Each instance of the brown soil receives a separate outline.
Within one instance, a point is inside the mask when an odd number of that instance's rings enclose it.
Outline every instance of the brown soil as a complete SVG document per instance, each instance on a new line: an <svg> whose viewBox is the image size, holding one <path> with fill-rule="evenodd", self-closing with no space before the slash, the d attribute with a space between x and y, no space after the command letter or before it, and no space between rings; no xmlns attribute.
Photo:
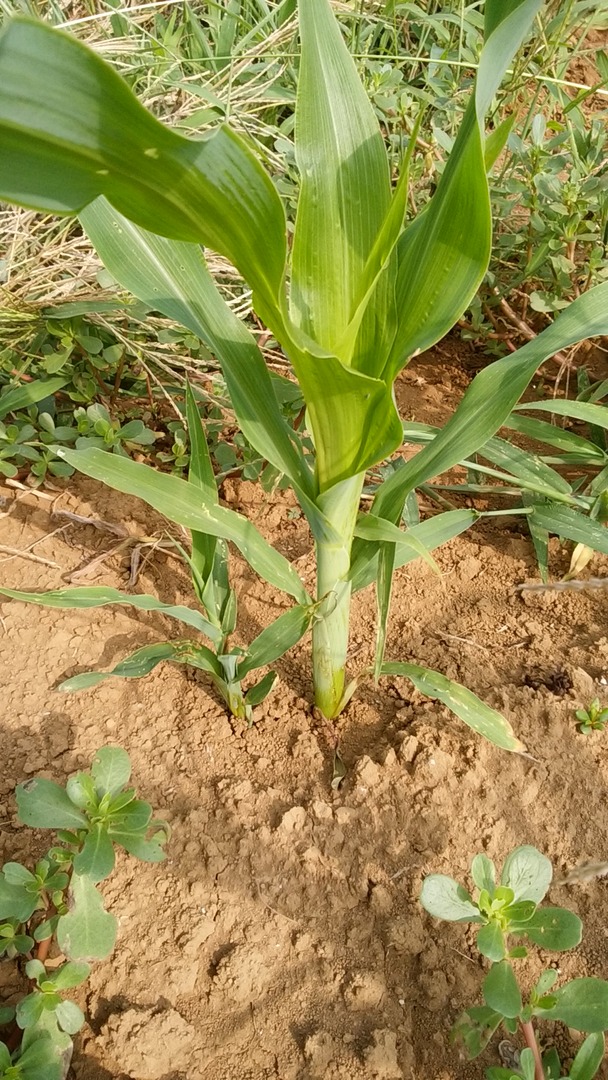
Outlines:
<svg viewBox="0 0 608 1080"><path fill-rule="evenodd" d="M594 592L518 593L516 585L536 576L530 542L516 520L496 519L439 550L440 578L418 563L397 574L389 644L391 659L416 659L460 681L505 712L534 757L517 757L495 749L402 679L363 684L336 727L348 773L339 791L332 790L331 731L311 711L307 640L277 666L282 680L250 729L232 725L204 682L168 665L142 681L113 681L71 698L53 692L60 678L91 667L107 667L134 648L177 632L163 617L110 608L94 612L46 611L12 602L1 603L0 656L5 677L1 794L2 858L27 858L32 840L16 822L13 786L34 773L63 780L104 744L121 744L131 755L137 786L174 828L167 861L158 869L120 855L116 874L102 887L108 904L121 921L118 947L110 960L95 966L82 1003L90 1019L76 1043L72 1074L79 1080L353 1080L359 1079L478 1080L488 1062L498 1063L495 1046L478 1063L462 1063L447 1042L449 1026L461 1008L478 1000L483 971L467 927L431 921L416 901L424 873L442 871L464 879L472 856L483 849L499 863L516 844L534 843L554 861L557 877L584 859L608 859L606 737L599 732L585 739L575 729L574 709L604 693L608 635L604 594ZM162 522L145 508L88 482L72 479L55 502L5 488L0 542L55 565L0 553L0 581L9 587L60 587L71 573L117 541L92 528L51 516L57 508L125 524L138 536L162 530ZM587 927L582 947L559 959L564 975L607 975L605 882L553 886L549 897L578 911ZM310 545L305 526L280 496L268 498L250 483L226 484L226 501L254 516L313 584ZM251 637L276 614L285 601L236 562L242 638ZM463 381L447 368L428 386L421 366L407 373L403 385L418 417L435 423ZM158 550L148 553L136 588L173 600L189 601L188 578L175 559ZM373 644L374 595L370 589L354 603L352 669L369 663ZM125 586L129 568L115 555L83 581ZM554 545L554 570L564 572L568 555ZM2 973L3 994L17 989L9 970ZM605 559L595 558L589 572L606 573ZM536 961L521 968L532 979Z"/></svg>

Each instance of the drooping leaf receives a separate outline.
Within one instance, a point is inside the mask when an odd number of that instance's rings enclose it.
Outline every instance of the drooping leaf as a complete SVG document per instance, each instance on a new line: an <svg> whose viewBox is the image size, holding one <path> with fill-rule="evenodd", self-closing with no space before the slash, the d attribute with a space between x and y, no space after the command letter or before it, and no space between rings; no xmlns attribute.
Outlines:
<svg viewBox="0 0 608 1080"><path fill-rule="evenodd" d="M258 294L261 314L272 319L282 287L286 255L285 217L281 201L271 181L252 152L234 130L224 125L203 140L189 140L165 127L145 110L113 69L73 37L40 22L22 18L11 20L0 41L0 142L3 165L0 183L0 197L13 203L56 213L77 213L101 194L137 224L180 240L201 243L227 256Z"/></svg>
<svg viewBox="0 0 608 1080"><path fill-rule="evenodd" d="M535 848L529 845L522 845L508 855L503 865L501 880L501 884L512 889L517 900L531 900L538 904L542 901L551 883L553 874L551 861Z"/></svg>
<svg viewBox="0 0 608 1080"><path fill-rule="evenodd" d="M535 502L530 519L539 528L573 541L593 548L597 551L608 555L608 531L603 525L567 506L558 506L554 504Z"/></svg>
<svg viewBox="0 0 608 1080"><path fill-rule="evenodd" d="M469 386L456 411L433 440L380 486L373 505L373 511L393 522L398 520L403 500L411 490L435 476L444 472L476 452L497 430L515 406L536 370L547 357L585 338L608 333L608 282L604 282L578 297L544 331L513 354L494 362L480 372Z"/></svg>
<svg viewBox="0 0 608 1080"><path fill-rule="evenodd" d="M381 673L385 675L402 676L411 680L420 692L432 698L437 698L470 727L500 748L518 753L525 750L524 745L516 738L510 725L504 717L484 703L468 689L439 673L422 666L408 663L391 661L382 663Z"/></svg>
<svg viewBox="0 0 608 1080"><path fill-rule="evenodd" d="M81 221L104 263L120 284L146 303L189 329L210 347L220 361L230 397L242 431L258 452L289 477L302 495L302 500L315 535L320 535L320 527L313 524L317 517L313 501L312 474L281 412L267 366L255 340L245 325L224 302L207 267L199 246L168 240L140 228L116 212L105 199L99 199L80 214Z"/></svg>
<svg viewBox="0 0 608 1080"><path fill-rule="evenodd" d="M160 473L149 466L96 449L74 451L57 447L57 452L75 468L89 476L127 494L135 495L171 520L191 530L199 530L234 542L250 565L264 580L295 597L298 602L307 604L310 600L298 575L290 563L266 541L252 523L236 512L217 505L204 503L199 488L174 475Z"/></svg>
<svg viewBox="0 0 608 1080"><path fill-rule="evenodd" d="M0 396L0 420L4 419L8 413L27 408L51 396L64 387L68 380L64 377L57 377L44 380L35 380L28 384L11 389Z"/></svg>
<svg viewBox="0 0 608 1080"><path fill-rule="evenodd" d="M19 819L26 825L36 828L44 828L78 830L87 824L86 816L72 803L64 789L52 781L42 778L36 778L17 786L16 793Z"/></svg>
<svg viewBox="0 0 608 1080"><path fill-rule="evenodd" d="M117 922L114 916L105 911L102 897L88 876L74 873L71 881L69 907L68 913L60 918L57 928L57 942L64 955L72 960L92 960L103 959L111 953L114 947L117 931Z"/></svg>
<svg viewBox="0 0 608 1080"><path fill-rule="evenodd" d="M198 612L185 606L166 604L152 596L126 593L106 586L93 586L63 589L44 592L29 592L0 588L0 595L8 596L14 599L47 607L73 609L85 609L115 604L131 606L144 611L157 611L169 617L177 620L199 631L214 641L219 641L218 629Z"/></svg>
<svg viewBox="0 0 608 1080"><path fill-rule="evenodd" d="M440 514L410 528L402 535L409 540L414 536L429 551L435 549L474 525L479 519L477 512L470 510L456 510ZM353 545L353 553L351 561L350 574L354 593L377 579L378 544L356 538ZM410 543L395 544L395 568L403 566L416 559L418 555Z"/></svg>
<svg viewBox="0 0 608 1080"><path fill-rule="evenodd" d="M424 878L420 897L420 901L427 912L433 916L447 921L466 922L481 922L481 917L479 911L466 889L453 879L445 875L437 874L431 874Z"/></svg>
<svg viewBox="0 0 608 1080"><path fill-rule="evenodd" d="M59 690L70 693L93 687L111 677L136 678L144 677L163 661L176 659L179 643L163 642L143 647L121 661L110 672L86 672L72 677L62 682L59 686Z"/></svg>
<svg viewBox="0 0 608 1080"><path fill-rule="evenodd" d="M503 960L498 963L493 964L483 982L483 993L485 1002L490 1008L495 1010L505 1017L514 1018L518 1016L522 1008L522 998L512 966L509 961Z"/></svg>

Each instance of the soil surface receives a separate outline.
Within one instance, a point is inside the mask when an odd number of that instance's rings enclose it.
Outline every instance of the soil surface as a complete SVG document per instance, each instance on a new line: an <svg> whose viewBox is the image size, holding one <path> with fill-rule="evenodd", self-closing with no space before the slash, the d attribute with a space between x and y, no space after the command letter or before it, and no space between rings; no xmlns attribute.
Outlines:
<svg viewBox="0 0 608 1080"><path fill-rule="evenodd" d="M89 612L49 611L5 600L0 606L0 658L4 672L0 809L2 861L32 856L31 835L17 823L13 785L35 774L63 781L105 744L122 745L130 754L138 790L173 827L166 863L156 868L119 854L117 872L102 886L108 905L120 920L119 942L112 958L96 965L81 1000L89 1021L76 1041L72 1076L78 1080L398 1080L478 1080L486 1063L499 1063L495 1042L477 1063L462 1063L448 1041L449 1027L462 1008L479 1001L484 968L475 954L473 934L461 925L436 923L417 902L423 875L438 870L465 880L472 855L483 850L500 863L515 845L533 843L553 860L557 879L584 860L608 860L608 822L605 811L607 733L582 737L575 728L574 710L597 696L607 700L608 624L603 591L518 592L517 585L537 578L532 548L520 520L500 518L476 528L437 552L441 577L419 562L397 573L387 657L424 663L461 682L506 714L532 756L510 756L482 740L444 709L400 679L363 683L336 727L347 775L338 790L332 789L333 731L311 709L308 639L277 665L281 680L250 728L231 722L203 679L167 665L141 681L114 680L72 697L54 691L61 679L92 667L108 668L139 646L179 634L175 622L126 608ZM0 508L0 582L8 587L40 589L78 583L128 587L129 564L118 538L60 515L60 510L126 526L134 537L166 536L166 523L138 503L75 477L60 488L35 494L6 486ZM266 496L252 483L226 482L225 502L253 517L313 586L311 547L306 527L285 495ZM584 944L558 960L563 976L608 975L606 882L594 880L552 887L549 900L572 907L585 920ZM462 366L428 369L422 360L401 382L405 415L436 424L470 378ZM177 559L161 549L146 547L135 588L174 602L191 602L187 575ZM287 603L235 559L242 641L253 636ZM372 659L375 600L370 588L354 602L351 666L357 672ZM3 997L19 990L19 978L6 963L0 968ZM552 570L558 576L567 569L569 554L553 541ZM520 962L524 979L531 981L540 967L536 960ZM604 575L607 561L596 556L584 575ZM566 1033L554 1028L546 1034L563 1044Z"/></svg>

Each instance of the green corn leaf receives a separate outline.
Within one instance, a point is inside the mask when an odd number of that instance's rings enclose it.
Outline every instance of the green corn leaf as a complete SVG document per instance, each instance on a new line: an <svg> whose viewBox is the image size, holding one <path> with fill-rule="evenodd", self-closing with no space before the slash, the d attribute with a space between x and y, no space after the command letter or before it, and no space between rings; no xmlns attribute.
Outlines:
<svg viewBox="0 0 608 1080"><path fill-rule="evenodd" d="M31 405L51 396L66 385L68 381L66 378L53 378L46 380L36 380L26 385L11 389L0 396L0 420L4 419L8 413L27 408Z"/></svg>
<svg viewBox="0 0 608 1080"><path fill-rule="evenodd" d="M364 539L386 542L405 547L410 547L417 557L421 557L435 573L440 574L438 565L413 529L403 530L384 519L371 514L359 516L355 526L355 535Z"/></svg>
<svg viewBox="0 0 608 1080"><path fill-rule="evenodd" d="M305 508L314 516L312 474L281 412L267 367L255 340L244 324L223 301L198 246L165 239L139 227L118 213L103 197L79 214L82 224L103 261L118 282L145 303L186 327L205 342L218 358L241 429L258 452L289 478L308 500Z"/></svg>
<svg viewBox="0 0 608 1080"><path fill-rule="evenodd" d="M508 961L504 960L493 964L483 982L483 993L484 999L489 1008L495 1010L505 1017L514 1018L518 1016L522 1008L522 997L511 965Z"/></svg>
<svg viewBox="0 0 608 1080"><path fill-rule="evenodd" d="M98 822L91 826L81 850L75 857L73 864L76 874L86 875L91 881L96 883L105 879L113 871L115 862L114 851L112 842L108 835L107 827L104 823Z"/></svg>
<svg viewBox="0 0 608 1080"><path fill-rule="evenodd" d="M519 410L547 412L557 415L564 416L581 421L597 427L608 428L608 410L606 406L585 402L560 399L552 399L543 401L523 403L515 407Z"/></svg>
<svg viewBox="0 0 608 1080"><path fill-rule="evenodd" d="M227 256L259 295L261 313L274 312L282 287L286 255L285 217L281 201L271 181L243 140L225 125L203 140L189 140L162 125L138 103L126 84L102 59L74 38L43 23L21 18L10 21L0 41L0 143L3 163L0 196L11 202L56 213L77 213L101 194L139 225L183 241L202 243Z"/></svg>
<svg viewBox="0 0 608 1080"><path fill-rule="evenodd" d="M298 575L289 562L264 539L252 523L242 516L226 508L203 502L199 488L173 475L160 473L148 466L95 449L76 451L57 448L59 455L80 471L124 493L137 496L171 520L191 530L199 530L234 542L250 565L264 580L295 597L298 602L307 604L310 600Z"/></svg>
<svg viewBox="0 0 608 1080"><path fill-rule="evenodd" d="M301 58L296 109L295 143L296 159L301 178L292 255L291 314L295 324L330 354L334 353L354 313L358 301L365 265L392 202L388 159L378 121L327 0L300 0L298 7L301 44Z"/></svg>
<svg viewBox="0 0 608 1080"><path fill-rule="evenodd" d="M378 570L376 584L377 616L376 625L376 640L374 666L374 677L377 683L380 677L382 665L384 658L388 622L392 593L397 546L393 543L381 543L378 558ZM381 521L372 515L368 515L368 521ZM427 559L431 558L427 552ZM430 561L435 565L434 560Z"/></svg>
<svg viewBox="0 0 608 1080"><path fill-rule="evenodd" d="M67 914L60 918L57 927L57 940L60 950L71 960L90 960L103 959L112 952L117 934L117 922L114 916L105 911L102 897L88 876L74 873L71 880L69 910Z"/></svg>
<svg viewBox="0 0 608 1080"><path fill-rule="evenodd" d="M304 606L298 605L291 608L276 619L257 636L250 645L244 657L239 663L237 669L237 679L241 680L248 674L258 668L271 664L285 653L299 641L307 631L315 613L315 605Z"/></svg>
<svg viewBox="0 0 608 1080"><path fill-rule="evenodd" d="M608 981L587 977L572 980L562 988L552 991L557 1001L551 1009L542 1009L543 1019L559 1020L568 1026L589 1033L599 1033L608 1029Z"/></svg>
<svg viewBox="0 0 608 1080"><path fill-rule="evenodd" d="M246 705L252 708L262 703L271 692L276 682L278 677L275 672L269 672L256 684L247 691L244 698Z"/></svg>
<svg viewBox="0 0 608 1080"><path fill-rule="evenodd" d="M606 455L598 446L579 435L548 422L525 416L517 412L512 412L503 426L511 430L517 431L531 439L538 441L570 454L580 455L580 460L602 463L606 460Z"/></svg>
<svg viewBox="0 0 608 1080"><path fill-rule="evenodd" d="M549 560L549 534L546 528L542 527L534 513L526 516L526 523L530 532L541 580L545 583L549 580L548 564ZM521 497L524 507L534 509L545 505L543 500L537 498L529 492L524 492Z"/></svg>
<svg viewBox="0 0 608 1080"><path fill-rule="evenodd" d="M217 628L198 612L185 606L166 604L152 596L126 593L106 586L92 586L41 592L25 592L0 588L0 595L8 596L14 599L47 607L71 609L83 609L116 604L131 606L144 611L156 611L185 624L204 634L215 643L219 643L220 635Z"/></svg>
<svg viewBox="0 0 608 1080"><path fill-rule="evenodd" d="M575 542L584 544L599 552L608 554L608 530L596 521L581 514L569 507L536 501L529 519L532 525Z"/></svg>
<svg viewBox="0 0 608 1080"><path fill-rule="evenodd" d="M603 1032L598 1032L587 1036L577 1053L570 1069L570 1080L591 1080L595 1077L604 1058L605 1042Z"/></svg>
<svg viewBox="0 0 608 1080"><path fill-rule="evenodd" d="M572 491L571 485L553 469L547 465L536 455L528 451L524 451L500 438L492 437L479 450L480 456L512 474L536 493L558 499L563 495L570 495Z"/></svg>
<svg viewBox="0 0 608 1080"><path fill-rule="evenodd" d="M398 520L405 496L412 490L433 477L444 472L479 450L508 417L541 363L556 352L586 338L608 333L608 281L591 289L574 300L548 328L513 354L494 362L480 372L468 388L458 408L436 437L408 462L381 485L373 505L373 512L394 522Z"/></svg>
<svg viewBox="0 0 608 1080"><path fill-rule="evenodd" d="M465 531L477 522L480 516L475 510L457 510L443 513L408 529L406 534L400 530L400 536L410 541L414 538L420 541L427 551L433 550ZM353 585L353 591L358 591L377 579L378 545L362 540L355 540L349 575ZM411 543L395 543L395 567L403 566L419 557Z"/></svg>
<svg viewBox="0 0 608 1080"><path fill-rule="evenodd" d="M188 475L188 480L192 485L200 488L203 493L203 499L206 504L218 504L217 488L207 441L198 409L189 383L186 383L186 413L190 446L190 461ZM213 571L214 559L219 539L204 532L192 531L192 563L195 571L194 580L200 578L206 585ZM226 546L222 544L224 557L227 558ZM220 613L213 609L216 616Z"/></svg>
<svg viewBox="0 0 608 1080"><path fill-rule="evenodd" d="M481 922L479 910L472 900L466 889L453 879L445 875L437 874L431 874L424 878L420 897L420 901L425 910L434 917L448 921L463 922Z"/></svg>
<svg viewBox="0 0 608 1080"><path fill-rule="evenodd" d="M68 829L77 831L87 825L87 818L70 800L65 790L57 784L44 778L36 778L17 786L16 795L19 819L23 824L36 828Z"/></svg>
<svg viewBox="0 0 608 1080"><path fill-rule="evenodd" d="M131 775L131 765L129 756L125 750L120 747L107 746L98 750L94 757L91 768L91 774L98 794L116 796L127 784Z"/></svg>
<svg viewBox="0 0 608 1080"><path fill-rule="evenodd" d="M112 677L137 678L147 676L160 662L176 659L176 645L170 642L162 642L138 649L119 663L110 672L86 672L64 681L59 685L58 690L69 693L91 688Z"/></svg>
<svg viewBox="0 0 608 1080"><path fill-rule="evenodd" d="M421 693L439 700L475 731L500 748L514 752L523 752L526 747L515 737L511 726L505 718L485 704L471 691L441 674L425 667L403 662L383 662L381 671L383 675L403 676L411 681Z"/></svg>
<svg viewBox="0 0 608 1080"><path fill-rule="evenodd" d="M553 872L550 860L535 848L529 845L522 845L509 854L504 862L501 877L501 885L511 888L517 901L530 900L537 904L541 902L548 890L552 880Z"/></svg>

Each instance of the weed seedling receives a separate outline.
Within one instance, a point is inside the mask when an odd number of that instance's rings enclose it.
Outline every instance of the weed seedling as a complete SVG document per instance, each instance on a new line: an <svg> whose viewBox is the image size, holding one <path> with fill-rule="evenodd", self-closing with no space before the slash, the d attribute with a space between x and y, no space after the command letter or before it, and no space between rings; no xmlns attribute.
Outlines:
<svg viewBox="0 0 608 1080"><path fill-rule="evenodd" d="M577 978L555 989L558 972L552 968L543 972L529 994L523 996L512 962L528 956L527 942L545 950L559 952L574 948L582 938L582 922L572 911L557 907L539 907L551 883L552 869L550 861L532 846L523 846L514 850L505 861L498 885L493 862L481 853L472 860L471 875L478 891L475 900L464 887L448 876L434 874L425 878L420 897L423 908L432 915L446 921L478 923L477 948L492 964L481 985L484 1005L468 1008L456 1021L451 1034L452 1041L462 1046L469 1060L479 1056L501 1023L511 1036L520 1030L526 1044L515 1068L488 1067L485 1074L488 1080L555 1080L566 1075L572 1080L591 1080L596 1076L604 1056L604 1032L608 1027L608 982L594 978ZM557 1051L553 1049L541 1055L533 1020L561 1021L569 1027L588 1034L578 1051L568 1074L564 1074Z"/></svg>
<svg viewBox="0 0 608 1080"><path fill-rule="evenodd" d="M576 711L575 715L579 722L578 726L579 730L582 734L588 735L593 731L603 731L608 723L608 707L601 707L598 698L595 698L586 709L582 708Z"/></svg>
<svg viewBox="0 0 608 1080"><path fill-rule="evenodd" d="M0 1078L7 1080L64 1080L72 1053L72 1036L80 1030L85 1017L77 1004L63 995L87 979L91 961L107 957L114 948L118 920L104 908L103 898L96 887L114 869L116 844L145 862L162 861L168 832L164 823L153 820L150 804L136 798L135 789L127 787L132 769L126 751L108 746L97 752L90 771L71 776L64 788L48 779L34 778L16 788L19 821L31 827L57 829L56 843L31 869L17 862L6 862L0 872L0 957L25 962L24 972L30 984L29 992L15 1004L0 1006L0 1027L8 1030L0 1044ZM47 970L47 957L54 944L66 961Z"/></svg>

